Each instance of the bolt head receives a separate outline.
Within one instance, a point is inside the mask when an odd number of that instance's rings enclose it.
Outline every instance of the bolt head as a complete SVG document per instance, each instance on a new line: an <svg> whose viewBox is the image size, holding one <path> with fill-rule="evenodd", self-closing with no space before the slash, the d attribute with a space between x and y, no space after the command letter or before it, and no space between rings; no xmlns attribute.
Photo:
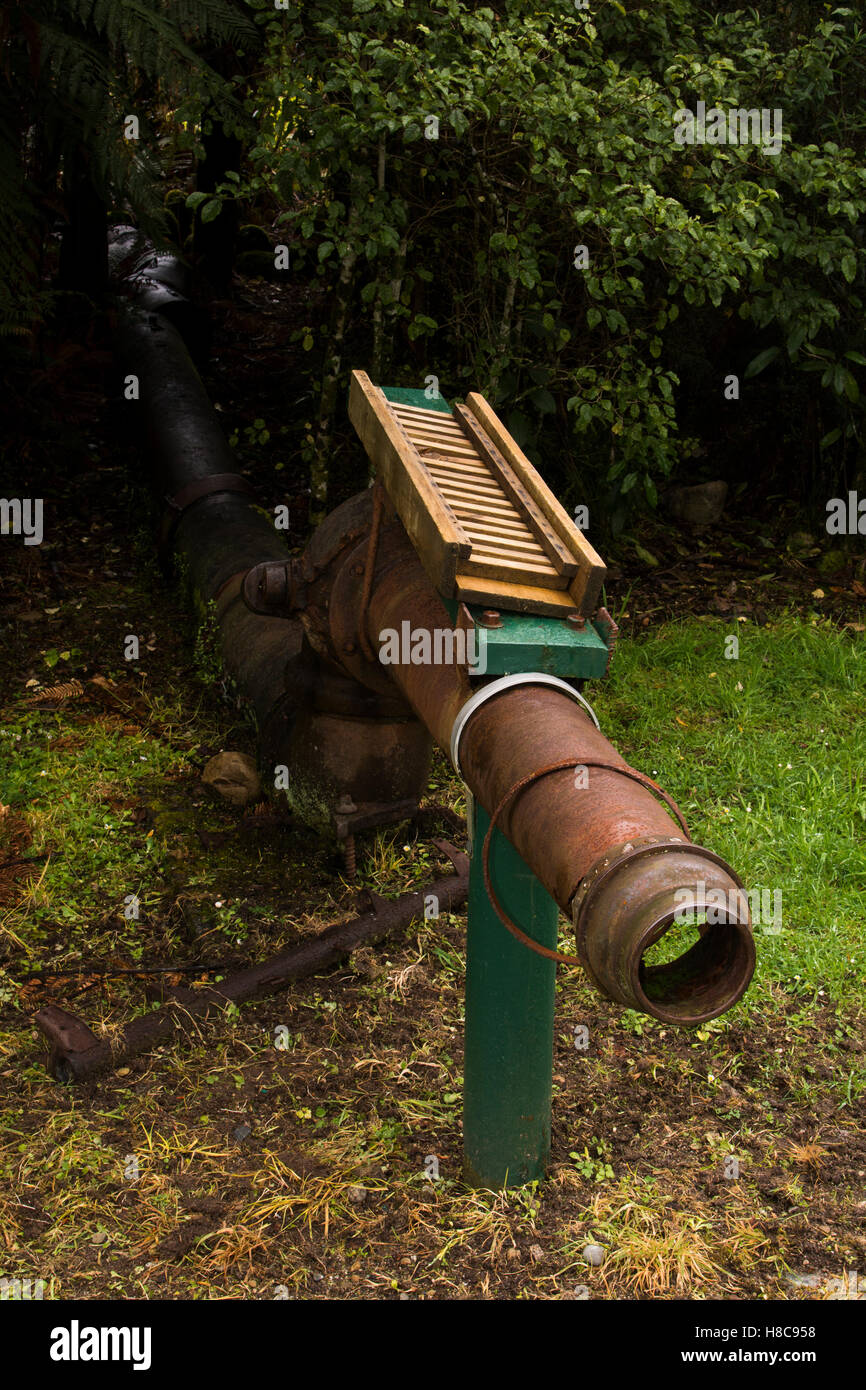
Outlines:
<svg viewBox="0 0 866 1390"><path fill-rule="evenodd" d="M567 626L577 630L583 630L586 623L586 618L575 612L569 614L566 619Z"/></svg>
<svg viewBox="0 0 866 1390"><path fill-rule="evenodd" d="M502 620L498 610L483 610L480 620L480 624L487 628L499 628L503 626Z"/></svg>

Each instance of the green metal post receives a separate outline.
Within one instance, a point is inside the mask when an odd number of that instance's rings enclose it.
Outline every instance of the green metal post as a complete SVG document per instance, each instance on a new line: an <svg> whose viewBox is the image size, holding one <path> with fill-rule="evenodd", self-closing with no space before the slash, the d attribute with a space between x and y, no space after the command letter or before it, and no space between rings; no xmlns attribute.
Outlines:
<svg viewBox="0 0 866 1390"><path fill-rule="evenodd" d="M470 1184L491 1188L518 1186L543 1177L550 1151L555 975L556 964L536 954L511 935L496 914L484 887L481 851L490 821L487 812L472 799L470 819L472 842L468 920L464 1084L464 1175ZM505 913L539 944L556 948L558 907L504 835L497 828L492 839L490 859L491 880Z"/></svg>

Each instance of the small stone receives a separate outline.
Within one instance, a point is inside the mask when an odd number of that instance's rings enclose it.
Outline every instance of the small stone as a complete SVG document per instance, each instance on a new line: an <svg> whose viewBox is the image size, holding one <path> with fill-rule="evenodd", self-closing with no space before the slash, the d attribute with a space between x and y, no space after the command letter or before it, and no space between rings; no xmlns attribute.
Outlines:
<svg viewBox="0 0 866 1390"><path fill-rule="evenodd" d="M597 1244L588 1244L582 1252L585 1262L593 1266L600 1266L603 1261L605 1252L603 1247Z"/></svg>
<svg viewBox="0 0 866 1390"><path fill-rule="evenodd" d="M544 1258L544 1252L541 1246L537 1244L533 1244L529 1250L530 1257L533 1263L540 1263Z"/></svg>
<svg viewBox="0 0 866 1390"><path fill-rule="evenodd" d="M519 1247L513 1246L508 1248L506 1254L506 1258L513 1261L514 1260L519 1259L520 1255Z"/></svg>
<svg viewBox="0 0 866 1390"><path fill-rule="evenodd" d="M421 1189L421 1195L427 1198L435 1198L436 1194L436 1190L431 1183L425 1183Z"/></svg>
<svg viewBox="0 0 866 1390"><path fill-rule="evenodd" d="M404 1291L399 1294L399 1301L410 1301L410 1295Z"/></svg>
<svg viewBox="0 0 866 1390"><path fill-rule="evenodd" d="M666 492L663 499L669 512L678 520L700 532L720 519L727 498L728 484L722 480L715 480L710 482L687 487L673 487Z"/></svg>
<svg viewBox="0 0 866 1390"><path fill-rule="evenodd" d="M262 798L262 788L255 762L249 755L235 752L222 752L209 759L202 773L202 782L232 804L243 807Z"/></svg>
<svg viewBox="0 0 866 1390"><path fill-rule="evenodd" d="M91 1244L96 1246L104 1244L108 1241L108 1235L104 1232L98 1232L91 1237Z"/></svg>
<svg viewBox="0 0 866 1390"><path fill-rule="evenodd" d="M245 1123L238 1125L233 1132L233 1136L236 1141L242 1142L248 1138L252 1132L251 1127Z"/></svg>
<svg viewBox="0 0 866 1390"><path fill-rule="evenodd" d="M348 1197L351 1203L358 1205L363 1204L366 1200L368 1195L367 1190L363 1185L353 1185L348 1190Z"/></svg>

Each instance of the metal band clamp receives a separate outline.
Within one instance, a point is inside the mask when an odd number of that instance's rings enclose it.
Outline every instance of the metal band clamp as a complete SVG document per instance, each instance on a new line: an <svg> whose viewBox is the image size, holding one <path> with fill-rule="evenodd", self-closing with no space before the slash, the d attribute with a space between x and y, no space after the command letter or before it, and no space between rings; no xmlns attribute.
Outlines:
<svg viewBox="0 0 866 1390"><path fill-rule="evenodd" d="M530 672L507 675L498 678L476 691L461 708L454 722L450 740L450 757L455 770L462 775L459 760L459 745L465 727L468 721L484 702L507 689L524 685L540 685L553 687L562 691L585 708L599 732L600 725L595 713L587 700L566 681L545 673Z"/></svg>

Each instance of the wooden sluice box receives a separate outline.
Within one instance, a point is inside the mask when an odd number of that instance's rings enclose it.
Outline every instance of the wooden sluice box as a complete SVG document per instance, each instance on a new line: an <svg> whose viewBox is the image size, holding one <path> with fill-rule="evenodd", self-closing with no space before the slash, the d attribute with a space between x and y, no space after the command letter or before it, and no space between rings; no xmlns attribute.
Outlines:
<svg viewBox="0 0 866 1390"><path fill-rule="evenodd" d="M595 610L606 567L481 394L469 393L465 405L450 407L441 397L428 401L420 391L375 387L365 372L352 372L349 416L430 578L443 598L487 607L561 618L572 612L588 618Z"/></svg>

